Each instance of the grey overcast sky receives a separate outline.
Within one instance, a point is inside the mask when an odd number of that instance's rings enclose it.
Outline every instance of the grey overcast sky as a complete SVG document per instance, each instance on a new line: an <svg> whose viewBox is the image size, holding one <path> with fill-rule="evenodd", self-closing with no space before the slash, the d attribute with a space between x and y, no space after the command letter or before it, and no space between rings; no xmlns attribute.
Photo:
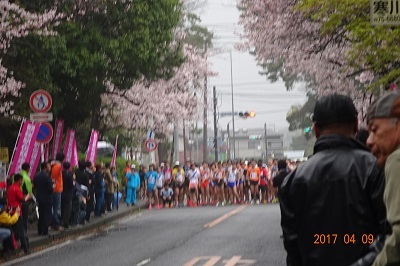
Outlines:
<svg viewBox="0 0 400 266"><path fill-rule="evenodd" d="M255 118L246 120L236 117L235 120L235 128L263 128L265 123L267 123L267 128L271 130L275 127L276 130L287 130L288 126L286 119L286 114L292 105L301 104L305 103L306 99L305 91L301 88L297 88L292 91L286 91L284 84L281 82L272 83L266 80L266 77L259 74L260 68L257 64L253 56L246 52L237 51L234 47L235 43L240 42L240 38L234 33L242 30L238 24L240 12L236 8L237 0L208 0L207 4L200 14L203 25L208 27L215 34L214 46L222 49L222 51L211 58L212 68L214 71L218 72L218 76L209 78L209 90L211 99L212 87L215 85L217 89L217 94L219 101L218 107L220 112L232 111L231 84L230 51L232 49L232 57L234 94L234 107L235 111L248 111L253 110L257 113ZM231 121L232 117L219 118L219 127L226 129L227 123ZM209 112L209 126L213 123L212 112Z"/></svg>

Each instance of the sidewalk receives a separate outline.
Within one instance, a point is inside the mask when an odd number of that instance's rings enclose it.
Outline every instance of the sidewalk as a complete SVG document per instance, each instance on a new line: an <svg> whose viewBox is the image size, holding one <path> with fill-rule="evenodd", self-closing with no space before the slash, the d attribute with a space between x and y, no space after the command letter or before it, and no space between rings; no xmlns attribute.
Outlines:
<svg viewBox="0 0 400 266"><path fill-rule="evenodd" d="M49 245L55 242L59 242L69 237L82 235L88 233L111 223L119 219L132 214L141 210L145 208L146 202L143 200L139 200L136 206L128 207L122 200L118 210L114 210L105 215L104 213L101 217L96 217L92 214L90 222L80 226L72 227L59 231L49 230L49 234L46 236L39 236L37 233L37 227L36 223L28 225L28 236L30 245L30 249L34 252L36 248Z"/></svg>

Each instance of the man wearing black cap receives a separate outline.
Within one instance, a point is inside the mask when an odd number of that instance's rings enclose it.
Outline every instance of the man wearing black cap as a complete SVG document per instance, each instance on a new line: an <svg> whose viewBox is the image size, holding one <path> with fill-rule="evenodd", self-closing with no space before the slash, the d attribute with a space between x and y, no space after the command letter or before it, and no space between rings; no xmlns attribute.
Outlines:
<svg viewBox="0 0 400 266"><path fill-rule="evenodd" d="M298 167L284 179L280 192L281 222L284 239L284 245L287 252L287 265L302 265L306 266L321 265L327 266L350 265L369 253L369 246L377 235L383 233L386 222L386 214L383 202L384 179L382 171L378 169L374 156L367 151L366 147L354 139L358 126L357 111L351 99L346 96L334 94L319 99L316 104L313 118L315 135L317 139L314 148L314 154L309 160Z"/></svg>
<svg viewBox="0 0 400 266"><path fill-rule="evenodd" d="M400 169L400 92L392 92L383 96L370 106L367 117L369 130L370 134L367 140L367 144L370 148L372 153L376 156L378 165L384 168L385 173L386 183L384 194L384 200L387 212L387 217L392 229L392 233L386 240L382 251L375 260L373 266L392 265L400 265L400 179L399 177Z"/></svg>

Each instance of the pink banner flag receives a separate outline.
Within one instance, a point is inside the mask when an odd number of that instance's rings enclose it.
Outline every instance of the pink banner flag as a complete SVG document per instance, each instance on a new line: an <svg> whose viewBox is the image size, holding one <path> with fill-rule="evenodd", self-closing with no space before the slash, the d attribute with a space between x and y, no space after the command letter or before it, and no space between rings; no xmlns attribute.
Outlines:
<svg viewBox="0 0 400 266"><path fill-rule="evenodd" d="M34 148L36 138L39 131L40 125L39 123L35 123L30 121L23 121L22 127L18 137L17 143L15 147L10 166L8 173L10 175L20 172L22 164L26 162L30 163L29 162Z"/></svg>
<svg viewBox="0 0 400 266"><path fill-rule="evenodd" d="M40 143L39 143L35 141L35 142L32 154L30 160L30 169L28 175L31 179L32 181L36 172L41 156L41 147Z"/></svg>
<svg viewBox="0 0 400 266"><path fill-rule="evenodd" d="M98 135L98 131L94 130L92 130L92 131L88 148L86 156L86 161L89 161L93 163L94 165L96 162L97 153Z"/></svg>
<svg viewBox="0 0 400 266"><path fill-rule="evenodd" d="M116 158L117 152L118 140L118 136L117 134L114 148L113 156L112 158L111 165L112 167L116 167Z"/></svg>
<svg viewBox="0 0 400 266"><path fill-rule="evenodd" d="M73 156L73 151L75 140L75 131L70 129L71 130L68 130L66 139L64 148L65 162L69 162L71 163Z"/></svg>
<svg viewBox="0 0 400 266"><path fill-rule="evenodd" d="M49 160L49 151L50 149L49 144L45 144L45 150L44 157L44 161L48 162Z"/></svg>
<svg viewBox="0 0 400 266"><path fill-rule="evenodd" d="M53 142L52 157L54 160L56 157L57 153L59 153L61 149L62 138L64 127L64 121L59 119L57 119L55 123L55 130Z"/></svg>
<svg viewBox="0 0 400 266"><path fill-rule="evenodd" d="M71 167L78 167L78 155L76 143L76 138L74 141L73 150L73 154L71 162Z"/></svg>

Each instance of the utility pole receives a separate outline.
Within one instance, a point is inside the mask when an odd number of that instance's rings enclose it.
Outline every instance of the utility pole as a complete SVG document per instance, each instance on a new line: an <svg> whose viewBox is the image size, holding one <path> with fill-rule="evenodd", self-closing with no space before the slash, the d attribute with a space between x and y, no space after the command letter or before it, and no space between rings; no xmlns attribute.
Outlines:
<svg viewBox="0 0 400 266"><path fill-rule="evenodd" d="M218 150L217 133L217 101L216 92L216 88L214 85L213 90L213 94L214 112L214 142L215 160L217 163L218 159Z"/></svg>
<svg viewBox="0 0 400 266"><path fill-rule="evenodd" d="M228 160L231 159L231 154L230 143L231 145L230 140L230 135L229 122L227 125L227 131L228 145L228 149L227 158Z"/></svg>
<svg viewBox="0 0 400 266"><path fill-rule="evenodd" d="M231 159L235 160L236 158L236 150L235 129L235 125L234 108L234 104L233 89L234 91L233 84L233 72L232 55L232 49L230 52L230 61L231 79L231 84L232 102L232 124L233 134L232 132L233 140L233 158Z"/></svg>
<svg viewBox="0 0 400 266"><path fill-rule="evenodd" d="M208 161L208 135L207 137L208 131L207 121L208 115L208 95L207 80L207 76L206 74L204 81L204 101L203 120L203 160L204 162ZM207 42L205 45L205 52L207 56Z"/></svg>
<svg viewBox="0 0 400 266"><path fill-rule="evenodd" d="M183 141L184 155L183 164L187 161L187 157L186 148L187 148L186 143L186 135L185 122L183 119Z"/></svg>
<svg viewBox="0 0 400 266"><path fill-rule="evenodd" d="M265 142L265 158L267 162L268 158L268 152L267 154L268 150L268 146L267 135L267 126L265 122L264 126L264 130Z"/></svg>
<svg viewBox="0 0 400 266"><path fill-rule="evenodd" d="M174 146L173 152L174 150L173 157L175 161L179 161L180 160L179 155L179 135L178 128L177 124L174 124L174 134L173 138Z"/></svg>

